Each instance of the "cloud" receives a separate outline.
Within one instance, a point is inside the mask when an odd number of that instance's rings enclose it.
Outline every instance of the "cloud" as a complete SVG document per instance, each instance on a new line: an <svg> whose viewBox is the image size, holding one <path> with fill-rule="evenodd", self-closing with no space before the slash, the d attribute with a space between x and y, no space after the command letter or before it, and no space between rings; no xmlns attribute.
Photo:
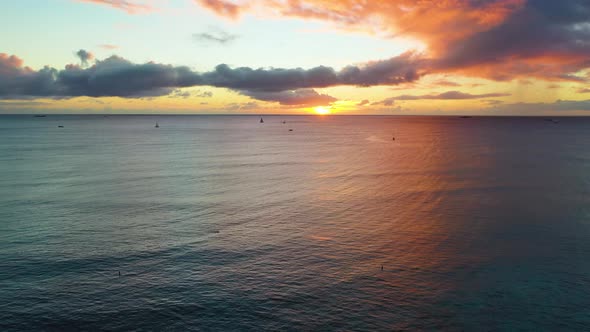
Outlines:
<svg viewBox="0 0 590 332"><path fill-rule="evenodd" d="M581 88L576 91L579 93L590 93L590 88Z"/></svg>
<svg viewBox="0 0 590 332"><path fill-rule="evenodd" d="M373 34L416 38L425 44L430 55L423 64L429 65L422 70L439 73L452 73L501 81L511 80L515 78L532 77L552 81L583 81L587 79L576 75L579 71L590 68L590 1L584 0L557 1L553 0L451 0L435 2L431 1L399 0L386 1L376 0L327 0L307 1L303 0L283 1L268 0L232 2L211 0L197 2L213 8L225 8L229 6L227 10L215 9L216 14L235 18L248 10L264 11L273 16L279 15L304 19L320 20L332 23L340 28L363 31Z"/></svg>
<svg viewBox="0 0 590 332"><path fill-rule="evenodd" d="M48 97L57 98L82 96L97 97L109 96L128 97L136 97L155 96L168 94L175 88L197 85L201 83L200 76L192 71L187 67L178 67L153 63L135 64L117 56L112 56L104 60L96 60L95 64L87 68L76 65L67 65L62 71L47 66L40 70L36 71L28 67L23 67L23 62L20 58L0 53L0 98L21 97Z"/></svg>
<svg viewBox="0 0 590 332"><path fill-rule="evenodd" d="M200 91L200 90L196 92L195 96L203 98L209 98L213 97L213 92L209 91Z"/></svg>
<svg viewBox="0 0 590 332"><path fill-rule="evenodd" d="M113 50L119 48L119 46L118 45L110 44L101 44L97 46L103 49L109 50Z"/></svg>
<svg viewBox="0 0 590 332"><path fill-rule="evenodd" d="M498 107L494 107L495 110L517 113L537 113L542 112L565 111L590 111L590 100L583 100L579 101L569 100L558 100L552 103L522 103L504 104Z"/></svg>
<svg viewBox="0 0 590 332"><path fill-rule="evenodd" d="M224 45L232 42L236 40L239 36L234 34L231 34L218 28L212 28L214 27L210 28L209 27L209 31L200 33L196 33L192 35L196 41L211 44L219 44Z"/></svg>
<svg viewBox="0 0 590 332"><path fill-rule="evenodd" d="M28 67L23 67L23 60L13 55L9 56L0 52L0 98L11 99L9 98L19 99L40 96L52 96L57 94L55 83L58 74L57 70L49 67L45 67L40 70L36 71Z"/></svg>
<svg viewBox="0 0 590 332"><path fill-rule="evenodd" d="M185 99L191 97L191 92L189 91L184 91L180 89L176 89L172 91L171 91L169 95L167 96L170 98L181 98Z"/></svg>
<svg viewBox="0 0 590 332"><path fill-rule="evenodd" d="M442 93L438 94L418 95L402 95L386 99L379 103L383 103L387 101L400 100L423 100L427 99L446 100L454 100L475 99L488 98L493 97L497 97L510 96L510 94L504 93L473 94L456 91L449 91Z"/></svg>
<svg viewBox="0 0 590 332"><path fill-rule="evenodd" d="M247 102L245 103L235 103L227 104L225 107L230 110L235 111L242 111L255 109L259 109L259 104L255 102Z"/></svg>
<svg viewBox="0 0 590 332"><path fill-rule="evenodd" d="M224 87L239 90L261 90L274 91L293 90L303 88L316 88L343 85L369 86L378 85L392 85L415 81L422 75L419 70L421 61L416 53L409 52L387 60L375 61L360 65L353 65L345 67L341 70L337 71L330 67L321 66L309 69L303 69L299 68L291 69L274 68L268 69L254 69L247 67L241 67L233 69L224 64L218 65L213 71L202 74L203 79L207 84L218 87Z"/></svg>
<svg viewBox="0 0 590 332"><path fill-rule="evenodd" d="M241 6L233 3L229 1L221 0L195 0L195 2L221 16L228 17L234 19L238 17L241 13L243 11L247 9L247 6L241 5Z"/></svg>
<svg viewBox="0 0 590 332"><path fill-rule="evenodd" d="M395 102L395 97L389 97L391 98L387 98L381 101L375 102L370 105L375 105L392 106Z"/></svg>
<svg viewBox="0 0 590 332"><path fill-rule="evenodd" d="M358 103L357 102L357 106L364 106L370 104L370 101L367 99L365 99L363 100Z"/></svg>
<svg viewBox="0 0 590 332"><path fill-rule="evenodd" d="M146 4L141 1L121 0L73 0L75 1L89 3L97 4L111 7L116 9L125 11L129 14L137 14L150 12L156 9L151 6Z"/></svg>
<svg viewBox="0 0 590 332"><path fill-rule="evenodd" d="M240 92L243 94L258 100L273 102L277 102L282 105L311 106L318 106L327 105L333 102L337 101L337 99L331 96L324 94L320 94L312 89L300 89L296 90L274 91L264 91L256 90L250 91L246 90Z"/></svg>
<svg viewBox="0 0 590 332"><path fill-rule="evenodd" d="M80 60L82 66L87 66L89 60L93 60L94 59L94 55L92 53L82 49L80 49L76 54Z"/></svg>
<svg viewBox="0 0 590 332"><path fill-rule="evenodd" d="M590 2L583 0L572 0L559 2L548 0L529 0L509 15L500 23L451 43L443 49L443 55L437 64L444 70L456 69L460 72L488 77L499 80L505 80L520 76L534 77L552 80L569 80L576 81L582 79L574 75L578 71L589 66L590 43L586 42L590 37Z"/></svg>
<svg viewBox="0 0 590 332"><path fill-rule="evenodd" d="M184 98L184 99L192 97L209 98L213 97L213 93L210 91L203 91L199 90L195 91L190 91L179 89L175 89L170 92L168 96L171 98Z"/></svg>
<svg viewBox="0 0 590 332"><path fill-rule="evenodd" d="M434 84L439 86L456 87L461 86L461 85L455 82L454 82L447 80L442 79L435 82L434 83Z"/></svg>
<svg viewBox="0 0 590 332"><path fill-rule="evenodd" d="M171 94L186 98L191 94L183 91L178 88L197 86L213 86L227 88L259 100L278 102L284 105L324 105L336 101L333 97L318 93L310 87L317 85L324 86L343 84L360 84L373 79L371 69L352 67L339 72L327 67L320 67L308 70L300 69L252 69L247 67L232 69L226 65L220 65L213 72L197 73L187 67L167 65L150 62L142 64L135 64L121 57L113 56L103 60L96 60L92 66L85 68L78 65L68 65L62 70L46 67L38 71L23 66L23 59L1 53L0 58L0 98L8 98L17 97L21 98L40 97L63 98L82 96L97 97L113 96L130 98L159 96ZM212 92L199 90L192 94L199 97L212 97ZM81 59L88 59L87 52L79 52ZM399 79L393 76L394 81Z"/></svg>

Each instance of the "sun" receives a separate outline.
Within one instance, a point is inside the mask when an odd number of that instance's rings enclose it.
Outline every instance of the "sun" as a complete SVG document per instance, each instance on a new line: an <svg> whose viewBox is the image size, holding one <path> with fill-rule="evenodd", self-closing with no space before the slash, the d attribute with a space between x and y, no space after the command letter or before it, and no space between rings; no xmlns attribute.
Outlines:
<svg viewBox="0 0 590 332"><path fill-rule="evenodd" d="M328 108L321 106L314 108L315 113L321 115L326 115L331 114L331 110Z"/></svg>

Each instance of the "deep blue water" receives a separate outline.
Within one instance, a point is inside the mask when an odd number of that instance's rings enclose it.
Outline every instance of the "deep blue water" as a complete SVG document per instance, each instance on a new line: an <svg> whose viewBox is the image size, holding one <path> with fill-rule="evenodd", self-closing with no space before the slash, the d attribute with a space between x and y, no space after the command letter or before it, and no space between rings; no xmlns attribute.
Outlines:
<svg viewBox="0 0 590 332"><path fill-rule="evenodd" d="M582 330L590 327L590 118L561 118L557 124L538 118L375 117L266 116L264 125L252 116L50 116L41 119L30 116L0 116L0 331L48 330L262 331L493 330Z"/></svg>

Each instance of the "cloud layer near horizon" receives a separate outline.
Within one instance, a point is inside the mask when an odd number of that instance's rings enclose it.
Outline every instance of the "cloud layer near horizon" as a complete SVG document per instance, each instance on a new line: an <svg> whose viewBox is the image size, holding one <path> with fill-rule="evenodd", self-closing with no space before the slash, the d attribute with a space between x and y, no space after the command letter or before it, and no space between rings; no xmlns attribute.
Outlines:
<svg viewBox="0 0 590 332"><path fill-rule="evenodd" d="M230 89L259 100L274 101L288 105L302 105L325 104L337 99L316 93L313 88L328 87L342 85L368 86L379 85L391 85L414 81L420 77L418 70L420 65L415 54L409 52L387 60L371 62L357 66L348 66L339 71L329 67L321 66L309 69L253 68L246 67L232 68L224 64L219 65L212 71L201 73L196 72L185 66L174 66L150 62L142 64L135 64L119 56L112 56L103 60L96 60L94 64L88 67L70 64L61 70L47 67L37 71L23 65L23 60L16 56L0 53L0 98L54 97L63 98L82 96L97 97L115 96L120 97L134 97L159 96L168 94L177 88L197 86L210 86ZM81 50L77 53L81 60L87 60L88 52Z"/></svg>

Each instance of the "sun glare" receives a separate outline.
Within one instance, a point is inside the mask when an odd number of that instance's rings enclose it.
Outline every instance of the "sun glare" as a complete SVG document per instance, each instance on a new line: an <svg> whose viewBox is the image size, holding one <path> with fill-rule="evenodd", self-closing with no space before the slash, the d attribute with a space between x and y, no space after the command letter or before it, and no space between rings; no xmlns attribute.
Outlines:
<svg viewBox="0 0 590 332"><path fill-rule="evenodd" d="M321 115L327 115L331 113L330 109L322 106L321 106L314 108L315 113Z"/></svg>

